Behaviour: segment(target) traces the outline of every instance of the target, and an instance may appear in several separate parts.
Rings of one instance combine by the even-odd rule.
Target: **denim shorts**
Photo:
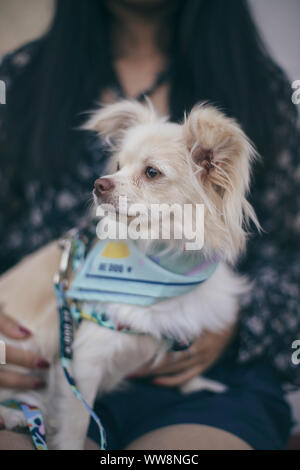
[[[95,410],[102,420],[107,432],[108,446],[109,450],[120,450],[139,437],[151,431],[167,426],[179,424],[197,424],[215,427],[229,432],[237,436],[246,442],[253,448],[259,450],[274,450],[283,449],[286,445],[291,431],[292,423],[290,408],[285,399],[279,382],[274,371],[268,364],[257,361],[247,365],[234,365],[232,361],[221,361],[205,375],[229,386],[226,392],[218,394],[206,391],[196,392],[186,395],[181,394],[178,389],[168,388],[155,385],[148,380],[132,380],[126,388],[104,396],[96,402]],[[96,427],[91,421],[88,435],[98,443],[98,432]]]

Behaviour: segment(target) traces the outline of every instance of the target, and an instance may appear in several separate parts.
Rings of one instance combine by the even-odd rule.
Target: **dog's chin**
[[[96,207],[99,207],[105,204],[109,204],[113,206],[114,206],[113,201],[107,196],[101,196],[101,197],[96,194],[95,190],[93,190],[93,197],[94,203]]]

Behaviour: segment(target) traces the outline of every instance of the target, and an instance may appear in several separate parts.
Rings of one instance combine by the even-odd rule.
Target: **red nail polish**
[[[134,379],[140,377],[140,374],[138,373],[134,373],[127,375],[127,377],[125,378],[130,379]]]
[[[37,368],[42,368],[44,369],[49,368],[50,365],[48,361],[44,359],[39,359],[34,362],[34,363]]]
[[[30,336],[31,334],[31,332],[26,328],[20,325],[17,328],[20,333],[24,336]]]

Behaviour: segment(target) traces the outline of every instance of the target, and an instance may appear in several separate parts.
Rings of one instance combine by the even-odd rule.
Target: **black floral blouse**
[[[247,254],[240,264],[240,270],[246,273],[254,282],[254,287],[250,295],[243,300],[240,318],[239,334],[234,348],[236,360],[241,364],[260,357],[274,366],[284,384],[300,386],[300,366],[292,363],[292,344],[296,339],[300,340],[300,190],[300,134],[280,127],[276,132],[282,132],[286,138],[286,151],[264,166],[264,162],[258,166],[252,187],[252,201],[264,230],[263,235],[253,234],[249,241]],[[11,266],[24,256],[59,236],[68,229],[79,224],[86,214],[93,181],[103,172],[103,162],[101,144],[87,133],[81,160],[76,162],[78,176],[76,181],[65,175],[56,186],[45,191],[40,186],[38,181],[28,181],[26,191],[27,205],[28,209],[18,220],[8,221],[4,214],[0,214],[0,235],[1,239],[0,264],[1,271]],[[31,59],[34,42],[5,57],[0,62],[0,79],[4,80],[8,89],[10,84]],[[0,168],[0,197],[5,199],[5,179]],[[283,107],[292,96],[284,96],[278,105]]]

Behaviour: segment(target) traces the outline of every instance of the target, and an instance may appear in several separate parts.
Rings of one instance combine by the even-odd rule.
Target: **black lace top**
[[[250,295],[244,299],[240,316],[240,325],[238,339],[235,350],[235,356],[241,364],[259,357],[270,362],[277,370],[283,382],[300,386],[300,366],[292,363],[292,343],[300,337],[300,165],[300,142],[299,133],[282,128],[273,131],[285,133],[286,139],[286,150],[272,161],[258,166],[252,187],[252,201],[264,230],[262,235],[254,234],[249,241],[247,255],[240,264],[240,270],[247,273],[254,282],[254,287]],[[103,173],[103,163],[101,142],[86,134],[81,160],[75,162],[77,179],[64,174],[56,186],[43,190],[37,181],[27,181],[26,193],[27,209],[18,220],[10,220],[8,214],[0,213],[0,221],[1,252],[0,256],[1,270],[7,269],[27,254],[59,236],[66,230],[79,224],[86,215],[94,179]],[[33,44],[29,44],[18,51],[3,58],[0,64],[0,79],[4,80],[7,87],[22,70],[31,59]],[[5,199],[5,182],[4,173],[0,172],[0,197]],[[290,96],[282,97],[279,105],[284,107]]]

